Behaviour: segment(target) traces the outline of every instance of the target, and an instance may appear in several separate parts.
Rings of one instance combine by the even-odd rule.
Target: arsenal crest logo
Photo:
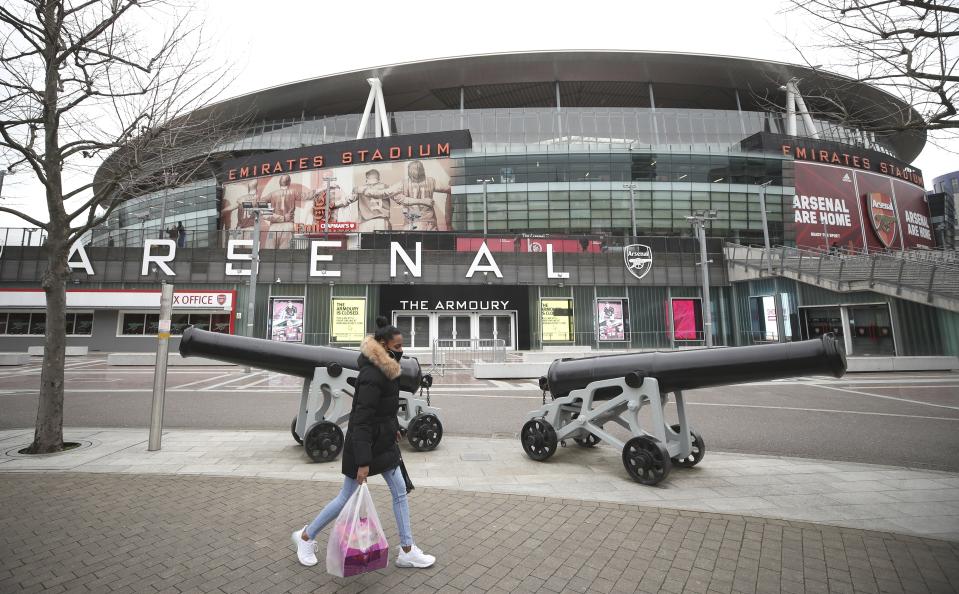
[[[225,294],[218,294],[216,299],[218,304],[222,306],[226,303],[226,299],[227,299]]]
[[[866,194],[870,222],[877,237],[886,248],[892,247],[897,235],[897,217],[892,197],[882,193],[876,192]]]
[[[627,270],[638,279],[641,279],[648,274],[652,266],[652,252],[649,246],[641,244],[632,244],[624,247],[624,259]]]

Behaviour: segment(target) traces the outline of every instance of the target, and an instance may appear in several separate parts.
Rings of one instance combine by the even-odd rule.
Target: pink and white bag
[[[336,519],[331,531],[327,549],[326,564],[328,573],[340,577],[347,577],[385,568],[389,561],[389,546],[375,510],[367,484],[363,483],[350,498]]]

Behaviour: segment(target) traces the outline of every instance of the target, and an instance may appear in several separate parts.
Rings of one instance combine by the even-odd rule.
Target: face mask
[[[403,354],[402,350],[396,351],[397,350],[388,349],[388,353],[389,352],[391,357],[398,362],[401,360]]]

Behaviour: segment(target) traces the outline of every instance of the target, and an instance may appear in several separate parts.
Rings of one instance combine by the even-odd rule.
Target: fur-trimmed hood
[[[363,340],[360,351],[371,363],[381,370],[388,380],[394,380],[401,375],[401,367],[399,363],[392,358],[385,348],[370,335]]]

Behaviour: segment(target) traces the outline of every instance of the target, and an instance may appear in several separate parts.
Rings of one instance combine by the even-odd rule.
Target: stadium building
[[[182,187],[141,195],[126,203],[74,253],[73,287],[68,294],[70,344],[101,352],[153,350],[160,282],[175,282],[174,335],[188,325],[309,344],[355,345],[380,313],[391,316],[414,351],[667,348],[797,340],[837,331],[850,355],[959,355],[959,296],[920,273],[939,264],[921,172],[909,165],[926,144],[924,134],[875,134],[816,117],[815,97],[829,95],[878,122],[913,108],[871,86],[803,66],[731,57],[667,53],[571,51],[494,54],[423,61],[326,76],[259,91],[217,104],[210,114],[256,114],[242,134],[219,147],[211,165]],[[8,245],[0,264],[0,350],[14,351],[41,344],[45,318],[37,280],[42,248]],[[251,320],[249,277],[254,238],[261,254]],[[698,227],[703,225],[709,291],[704,291]]]

